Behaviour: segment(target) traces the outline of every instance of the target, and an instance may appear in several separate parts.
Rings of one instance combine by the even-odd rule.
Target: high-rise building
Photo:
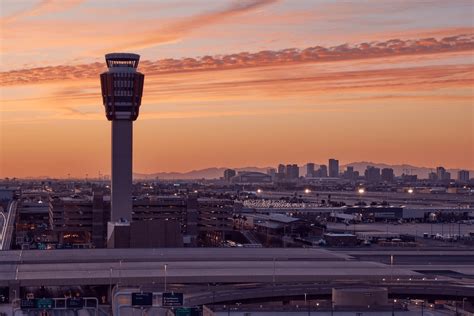
[[[298,179],[299,177],[299,168],[297,164],[288,164],[286,167],[286,178],[289,179]]]
[[[383,168],[381,171],[381,180],[387,182],[393,182],[395,177],[394,174],[394,170],[391,168]]]
[[[234,177],[236,176],[236,171],[232,169],[226,169],[224,172],[224,180],[229,181]]]
[[[372,183],[376,183],[380,182],[381,178],[380,169],[372,166],[367,166],[366,170],[365,171],[365,177],[367,182]]]
[[[428,176],[428,179],[431,181],[437,181],[438,179],[437,173],[433,172],[430,172]]]
[[[273,181],[277,179],[276,178],[277,170],[274,168],[271,168],[267,169],[267,175],[271,176],[271,177]]]
[[[112,137],[112,155],[111,212],[111,222],[130,222],[132,218],[132,161],[133,139],[133,128],[132,123],[138,118],[142,97],[144,81],[144,75],[136,71],[140,56],[136,54],[122,53],[113,53],[105,55],[108,71],[100,75],[103,103],[107,119],[111,121]],[[109,237],[111,232],[107,232]]]
[[[278,173],[281,174],[285,174],[286,170],[285,165],[283,164],[279,164],[278,167]]]
[[[307,163],[306,168],[306,177],[313,177],[315,173],[315,164],[313,163]]]
[[[320,165],[319,169],[316,172],[316,177],[320,177],[323,178],[328,177],[328,169],[326,165]]]
[[[470,178],[470,175],[468,170],[459,170],[457,180],[462,183],[466,183],[469,182]]]
[[[333,177],[335,178],[339,177],[339,161],[335,159],[329,159],[329,165],[328,163],[329,169],[329,177]]]
[[[346,170],[343,175],[344,178],[348,180],[355,180],[356,178],[353,166],[347,166]]]
[[[285,179],[286,177],[286,169],[285,165],[281,164],[279,164],[277,169],[277,173],[275,175],[274,180],[280,181]]]
[[[440,166],[436,168],[437,180],[441,181],[444,180],[445,180],[446,174],[446,170],[445,168]]]

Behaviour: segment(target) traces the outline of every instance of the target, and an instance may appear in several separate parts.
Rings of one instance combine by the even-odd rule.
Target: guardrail
[[[75,308],[67,306],[67,302],[68,298],[50,298],[53,302],[51,308],[28,308],[22,309],[20,306],[22,299],[14,299],[12,302],[12,306],[14,307],[13,312],[13,316],[15,316],[18,312],[22,312],[26,311],[28,312],[32,310],[91,310],[95,311],[95,316],[99,316],[99,308],[98,299],[94,297],[81,297],[84,303],[82,307]]]

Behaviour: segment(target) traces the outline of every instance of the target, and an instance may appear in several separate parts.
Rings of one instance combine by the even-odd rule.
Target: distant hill
[[[180,179],[184,180],[201,179],[218,179],[223,177],[224,170],[229,169],[226,167],[213,167],[209,168],[194,170],[187,172],[159,172],[150,174],[134,173],[134,179],[145,179],[149,180],[156,179],[163,179],[176,180]],[[353,166],[355,170],[360,172],[362,176],[365,170],[368,165],[380,168],[393,168],[396,176],[402,175],[403,173],[417,175],[421,179],[428,178],[428,173],[435,170],[435,168],[421,167],[406,164],[396,165],[391,165],[383,163],[369,162],[355,162],[339,166],[341,171],[346,169],[349,166]],[[231,168],[237,171],[253,171],[266,173],[266,171],[271,167],[244,167],[242,168]],[[457,176],[457,172],[461,169],[447,169],[451,174],[451,176],[454,180]],[[303,176],[306,174],[306,166],[300,166],[300,175]],[[474,175],[474,171],[471,170],[471,176]],[[316,164],[316,169],[320,166]]]
[[[222,167],[218,168],[214,166],[213,168],[209,168],[197,170],[193,170],[188,172],[161,172],[150,174],[144,174],[134,173],[134,178],[139,179],[164,179],[175,180],[180,179],[184,180],[201,179],[218,179],[223,176],[224,171],[230,168]],[[251,171],[262,172],[266,173],[268,168],[250,167],[246,167],[242,168],[231,168],[237,171]]]

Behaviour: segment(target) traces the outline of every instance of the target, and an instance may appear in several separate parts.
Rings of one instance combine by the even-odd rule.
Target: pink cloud
[[[269,67],[305,63],[313,63],[335,61],[359,60],[375,58],[450,53],[474,50],[474,34],[461,34],[440,39],[432,38],[427,38],[408,40],[395,39],[379,42],[367,42],[351,45],[345,44],[332,47],[315,46],[302,49],[290,48],[277,51],[266,50],[254,53],[243,52],[219,56],[206,56],[198,58],[164,59],[153,61],[146,60],[141,62],[140,70],[148,76],[171,73],[213,71],[231,69],[242,69],[256,67]],[[15,70],[0,73],[0,81],[2,85],[13,85],[39,83],[47,81],[89,79],[96,78],[99,73],[104,70],[105,64],[97,62],[95,63],[70,66],[64,65]]]

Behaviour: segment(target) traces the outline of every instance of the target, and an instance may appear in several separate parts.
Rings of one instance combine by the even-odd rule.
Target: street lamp
[[[311,193],[311,190],[308,188],[306,188],[304,192],[307,194]]]
[[[164,292],[167,292],[167,264],[164,264]]]
[[[304,293],[304,299],[305,305],[307,309],[308,313],[308,316],[310,316],[310,305],[308,305],[307,297],[307,293]]]

